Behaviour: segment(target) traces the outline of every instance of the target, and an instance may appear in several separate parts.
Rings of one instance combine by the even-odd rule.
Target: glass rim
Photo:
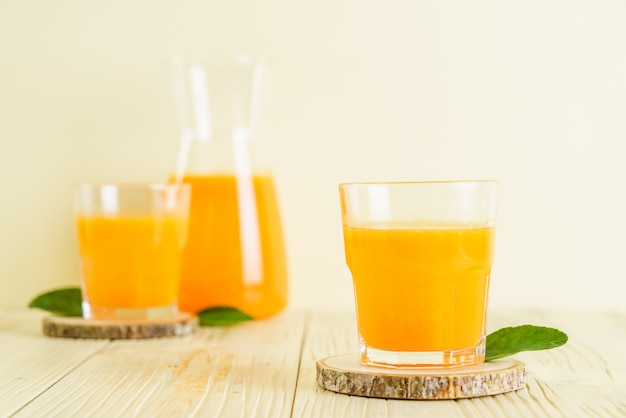
[[[376,181],[354,182],[340,182],[338,187],[342,188],[354,186],[374,186],[395,185],[399,186],[404,185],[443,185],[450,184],[448,185],[461,184],[499,184],[499,180],[495,179],[478,179],[474,180],[434,180],[412,181]]]
[[[275,64],[272,56],[261,53],[253,53],[245,51],[234,53],[206,52],[183,53],[179,52],[170,54],[170,63],[174,65],[184,64],[188,65],[195,64],[216,68],[231,66],[252,67],[271,67]]]
[[[181,188],[186,189],[190,188],[190,184],[176,182],[172,183],[168,182],[150,181],[98,181],[92,182],[88,181],[78,182],[75,186],[78,189],[87,188],[94,189],[108,187],[131,189],[132,188],[140,189],[165,190],[175,188]]]

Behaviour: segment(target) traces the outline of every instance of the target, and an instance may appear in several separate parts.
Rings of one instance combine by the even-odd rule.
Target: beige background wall
[[[292,286],[290,307],[352,308],[351,278],[344,264],[337,190],[340,181],[498,178],[502,184],[496,264],[491,295],[492,307],[529,306],[625,308],[626,163],[626,3],[618,1],[551,0],[511,1],[492,0],[368,1],[357,0],[173,1],[0,0],[0,306],[24,306],[34,294],[54,287],[79,284],[70,203],[71,185],[82,180],[145,180],[165,178],[173,165],[179,137],[169,88],[168,60],[171,53],[207,52],[264,54],[274,59],[274,81],[265,144],[272,157],[285,226]]]

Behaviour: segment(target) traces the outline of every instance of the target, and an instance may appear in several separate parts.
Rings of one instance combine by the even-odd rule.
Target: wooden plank
[[[568,344],[557,349],[517,354],[513,356],[528,365],[528,385],[524,390],[498,395],[471,399],[434,401],[390,400],[343,395],[321,389],[316,383],[315,363],[318,359],[333,355],[358,351],[356,327],[353,314],[337,313],[316,314],[311,319],[304,348],[293,416],[304,417],[384,417],[407,416],[484,417],[549,417],[626,417],[626,365],[623,358],[626,348],[626,315],[618,313],[513,311],[492,313],[490,317],[490,331],[501,327],[526,323],[556,327],[568,333],[570,337]]]
[[[81,340],[64,340],[48,338],[43,335],[41,323],[42,319],[45,315],[41,312],[22,309],[0,309],[0,417],[10,416],[35,399],[55,384],[70,372],[99,350],[108,345],[109,341]]]
[[[527,323],[550,326],[561,329],[569,335],[569,342],[559,349],[522,353],[515,356],[527,364],[529,374],[528,395],[534,400],[537,407],[541,407],[552,416],[603,417],[626,417],[626,360],[624,356],[626,352],[626,314],[617,312],[578,311],[556,312],[534,310],[503,313],[497,317],[516,324]]]
[[[458,417],[543,416],[626,417],[626,363],[626,314],[613,312],[583,312],[512,311],[491,313],[489,324],[491,330],[506,326],[527,323],[558,327],[570,335],[569,344],[556,349],[515,355],[528,367],[528,383],[526,389],[502,395],[455,401],[408,401],[353,397],[323,390],[316,383],[315,361],[327,356],[358,351],[356,328],[353,314],[342,312],[315,313],[309,322],[304,312],[288,313],[270,320],[244,324],[231,328],[204,328],[194,335],[168,339],[133,341],[69,340],[43,337],[41,330],[42,315],[36,311],[0,309],[0,416],[209,416],[336,417],[435,416]],[[293,398],[304,327],[307,327],[296,394]]]
[[[300,350],[306,318],[303,312],[290,312],[267,320],[244,323],[228,328],[215,328],[203,327],[191,335],[166,339],[144,340],[117,340],[86,361],[15,416],[83,416],[96,417],[141,416],[149,417],[202,416],[289,417],[295,392]]]

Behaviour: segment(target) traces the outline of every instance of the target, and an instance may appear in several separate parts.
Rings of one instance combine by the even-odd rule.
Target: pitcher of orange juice
[[[191,194],[188,239],[182,258],[182,272],[179,303],[180,311],[196,313],[211,307],[233,307],[256,318],[268,317],[281,311],[287,304],[288,283],[284,243],[274,178],[269,168],[262,160],[256,135],[262,92],[266,83],[267,67],[249,56],[237,56],[230,58],[174,58],[174,89],[181,127],[181,141],[174,179],[191,185]]]

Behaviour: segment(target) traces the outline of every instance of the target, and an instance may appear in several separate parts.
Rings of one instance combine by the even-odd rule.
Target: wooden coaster
[[[358,354],[345,354],[330,357],[317,361],[317,383],[322,388],[343,394],[369,397],[395,399],[457,399],[493,395],[521,389],[525,386],[527,373],[525,364],[519,361],[507,358],[488,362],[475,366],[446,369],[396,369],[362,365]]]
[[[185,335],[194,332],[198,325],[197,317],[187,313],[181,313],[171,318],[164,318],[145,320],[88,320],[76,317],[47,317],[43,319],[43,332],[46,336],[66,338],[101,339],[136,339],[169,337]]]

